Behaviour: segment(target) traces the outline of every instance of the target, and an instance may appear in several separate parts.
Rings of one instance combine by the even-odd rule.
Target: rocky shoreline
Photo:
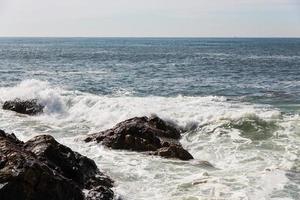
[[[59,143],[51,135],[41,135],[33,138],[25,143],[17,139],[14,134],[8,134],[0,129],[0,199],[7,200],[19,200],[26,199],[37,200],[41,199],[50,200],[63,200],[67,199],[80,200],[106,200],[113,199],[114,195],[112,190],[113,182],[110,178],[99,171],[94,161],[73,151],[69,148]],[[83,194],[83,190],[89,190],[87,194]]]
[[[66,199],[81,200],[107,200],[114,199],[115,195],[112,189],[114,183],[112,179],[105,175],[99,170],[94,161],[82,155],[59,143],[51,135],[40,135],[33,138],[26,142],[19,141],[14,134],[8,134],[0,129],[0,200],[23,200],[27,199],[36,200],[40,199],[51,200],[62,200]],[[119,123],[110,129],[89,135],[83,140],[86,142],[95,142],[112,149],[121,149],[135,151],[170,159],[190,160],[194,158],[188,151],[183,148],[179,141],[181,137],[181,131],[176,125],[165,121],[156,116],[151,117],[137,117],[129,119]],[[34,115],[42,113],[44,107],[35,99],[24,101],[18,99],[11,101],[4,102],[3,109],[29,115]]]

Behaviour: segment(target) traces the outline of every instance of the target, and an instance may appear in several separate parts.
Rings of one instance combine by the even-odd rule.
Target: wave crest
[[[265,120],[254,114],[248,114],[239,119],[228,120],[223,126],[225,128],[231,130],[231,129],[235,129],[239,131],[240,132],[240,136],[253,140],[264,140],[269,138],[273,136],[275,132],[279,129],[279,126],[275,120],[268,120],[270,121]]]

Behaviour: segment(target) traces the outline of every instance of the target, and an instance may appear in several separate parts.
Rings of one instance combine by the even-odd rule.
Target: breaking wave
[[[38,116],[25,116],[6,111],[0,110],[1,128],[9,132],[14,131],[21,140],[26,140],[37,134],[50,134],[55,136],[59,141],[92,158],[117,181],[116,191],[128,199],[135,198],[145,198],[154,192],[158,195],[154,198],[175,199],[183,199],[188,193],[192,200],[193,197],[233,199],[261,199],[270,195],[275,191],[285,194],[286,189],[274,186],[267,179],[274,178],[282,185],[291,185],[289,176],[285,176],[285,171],[296,169],[299,161],[297,148],[299,144],[299,125],[300,117],[296,114],[285,114],[274,107],[230,100],[225,97],[215,96],[185,96],[167,97],[153,96],[141,97],[133,96],[134,92],[121,89],[112,95],[98,95],[65,89],[39,80],[26,80],[13,87],[0,87],[0,102],[16,98],[27,99],[35,98],[45,106],[45,112]],[[194,163],[184,163],[180,161],[165,161],[160,158],[151,158],[131,152],[123,152],[111,151],[96,145],[90,145],[82,144],[78,138],[89,133],[110,128],[120,121],[137,116],[148,116],[155,114],[164,119],[178,124],[184,132],[181,142],[193,155],[196,159],[207,160],[220,170],[209,171],[198,166]],[[143,185],[140,191],[135,191],[136,185]],[[294,180],[293,187],[300,187]],[[265,190],[259,190],[263,186]]]

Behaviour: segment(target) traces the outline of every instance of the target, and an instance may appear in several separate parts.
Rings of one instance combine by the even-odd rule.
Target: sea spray
[[[46,133],[55,136],[58,140],[83,154],[95,159],[97,164],[116,180],[116,192],[129,199],[147,199],[151,197],[157,199],[182,199],[187,196],[196,198],[253,199],[268,196],[274,192],[282,195],[288,195],[289,190],[278,185],[298,187],[297,182],[290,182],[284,173],[295,168],[299,152],[295,150],[299,144],[299,115],[285,114],[271,106],[229,100],[225,97],[211,96],[183,96],[165,97],[155,96],[139,97],[126,94],[98,95],[59,88],[46,82],[35,80],[26,80],[15,86],[0,88],[1,102],[13,98],[36,98],[47,107],[46,112],[38,116],[25,116],[2,110],[0,111],[1,123],[1,128],[15,132],[20,139],[27,140],[33,136]],[[184,147],[188,149],[197,160],[206,160],[213,164],[218,170],[211,170],[194,163],[168,160],[139,154],[133,152],[112,150],[93,144],[86,144],[81,140],[86,134],[110,128],[120,121],[137,116],[149,116],[154,114],[177,124],[185,131],[181,140]],[[272,186],[268,179],[276,176],[276,186]],[[137,191],[136,185],[141,185]]]

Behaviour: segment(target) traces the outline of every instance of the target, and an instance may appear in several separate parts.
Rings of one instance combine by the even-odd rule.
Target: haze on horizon
[[[300,0],[150,0],[48,0],[0,0],[0,36],[52,36],[57,37],[61,36],[84,37],[199,37],[300,37]]]

